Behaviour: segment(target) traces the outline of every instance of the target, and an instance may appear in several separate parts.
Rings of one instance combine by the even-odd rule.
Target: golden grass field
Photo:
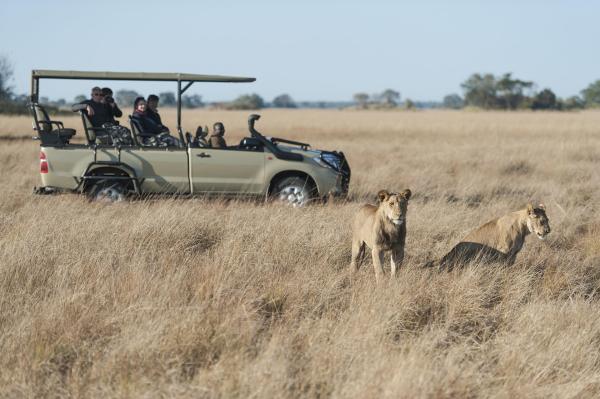
[[[600,397],[600,112],[558,113],[511,112],[264,110],[256,127],[265,134],[310,142],[316,148],[344,150],[353,170],[349,201],[297,209],[254,202],[189,199],[160,199],[111,204],[90,203],[78,195],[32,196],[31,188],[39,183],[38,143],[27,140],[0,141],[0,354],[0,397],[119,397],[270,398],[323,397],[346,398],[511,398]],[[408,213],[407,257],[396,279],[376,286],[371,262],[368,258],[354,280],[349,278],[351,222],[354,212],[381,188],[413,190]],[[473,265],[446,274],[420,269],[425,260],[441,256],[471,229],[493,218],[522,208],[529,200],[545,202],[553,233],[544,242],[529,236],[513,267]],[[192,132],[196,125],[224,121],[230,144],[245,136],[247,112],[185,111],[183,124]],[[1,117],[0,137],[32,136],[29,117]],[[174,112],[164,109],[163,119],[174,127]],[[80,128],[76,117],[60,117],[69,126]]]

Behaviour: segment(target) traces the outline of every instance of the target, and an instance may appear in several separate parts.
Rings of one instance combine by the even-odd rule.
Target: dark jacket
[[[150,119],[158,126],[165,131],[169,131],[168,127],[162,124],[162,121],[160,116],[158,112],[156,112],[152,111],[148,106],[146,109],[146,117]]]
[[[138,124],[141,129],[141,133],[148,134],[157,134],[165,132],[164,126],[155,124],[155,121],[148,117],[147,113],[144,113],[136,111],[132,115],[132,119]]]
[[[123,114],[121,110],[119,109],[117,104],[115,102],[114,107],[114,108],[109,104],[105,104],[105,105],[108,109],[109,113],[113,123],[116,123],[115,117],[120,118],[118,117],[122,117]]]
[[[116,123],[115,116],[118,117],[122,116],[122,111],[115,106],[114,110],[109,104],[95,102],[92,100],[86,100],[80,103],[72,105],[72,110],[75,111],[83,110],[90,120],[91,124],[95,127],[101,127],[105,123]],[[86,109],[88,105],[93,109],[95,115],[91,116],[87,115]]]

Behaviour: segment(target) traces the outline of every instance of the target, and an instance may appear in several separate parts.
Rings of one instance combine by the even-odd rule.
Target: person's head
[[[202,126],[198,126],[196,130],[195,137],[198,139],[204,139],[208,134],[208,129],[207,125],[203,130]]]
[[[147,101],[147,107],[156,113],[158,105],[159,101],[159,97],[153,94],[152,94],[148,96]]]
[[[134,102],[134,112],[145,112],[146,108],[146,101],[143,97],[139,96],[141,97],[137,97]]]
[[[100,87],[93,87],[91,91],[91,99],[95,102],[101,103],[103,96],[102,91]]]
[[[225,130],[224,126],[222,122],[215,122],[213,126],[213,134],[222,136],[225,134]]]
[[[110,88],[106,87],[105,87],[101,89],[103,102],[107,103],[111,104],[110,103],[114,102],[113,93],[113,92]]]

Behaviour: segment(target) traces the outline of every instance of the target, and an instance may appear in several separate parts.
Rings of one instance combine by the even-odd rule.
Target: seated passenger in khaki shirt
[[[211,148],[226,148],[227,146],[224,138],[225,130],[223,123],[217,121],[213,126],[213,132],[209,139],[209,143]]]

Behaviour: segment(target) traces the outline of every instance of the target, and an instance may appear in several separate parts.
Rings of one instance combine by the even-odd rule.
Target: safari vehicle
[[[311,149],[309,144],[272,137],[266,137],[254,128],[259,115],[250,115],[248,120],[249,136],[242,139],[238,145],[221,148],[200,147],[181,127],[181,96],[194,82],[228,82],[232,83],[253,82],[254,78],[173,73],[88,72],[46,70],[32,70],[31,86],[31,109],[37,136],[33,138],[40,140],[40,170],[42,186],[35,189],[36,194],[66,191],[85,193],[92,199],[114,201],[122,200],[127,196],[153,194],[195,195],[200,194],[259,196],[282,201],[295,206],[302,206],[312,200],[347,194],[350,178],[350,168],[342,152]],[[85,113],[80,111],[85,143],[70,143],[77,130],[65,128],[62,122],[52,120],[38,102],[40,79],[126,80],[131,81],[168,81],[177,83],[177,132],[180,144],[176,146],[158,147],[144,145],[138,130],[131,126],[133,145],[106,144],[97,139],[101,129],[91,126]]]

